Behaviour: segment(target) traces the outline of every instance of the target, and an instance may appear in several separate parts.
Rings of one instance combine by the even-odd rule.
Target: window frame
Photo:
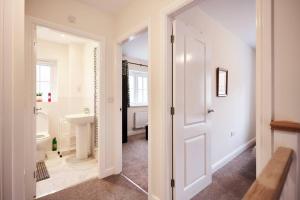
[[[132,102],[130,97],[130,101],[129,103],[130,107],[147,107],[149,104],[148,96],[149,97],[148,91],[149,85],[148,71],[142,71],[131,69],[129,69],[128,75],[129,93],[131,93],[130,88],[131,90],[130,84],[130,80],[129,82],[130,76],[133,76],[134,80],[134,101]],[[138,81],[138,77],[146,78],[147,80],[147,89],[146,87],[147,96],[146,103],[144,100],[142,103],[138,103],[138,94],[140,89],[139,88]],[[141,89],[143,90],[144,93],[145,91],[145,89]],[[143,80],[142,81],[143,83]]]
[[[50,68],[50,80],[49,82],[50,86],[51,98],[51,102],[57,102],[58,98],[57,79],[58,81],[57,72],[57,62],[56,60],[44,59],[37,59],[36,66],[36,76],[37,74],[37,66],[40,65],[49,66]],[[35,82],[36,84],[36,89],[37,87],[37,85],[43,81],[39,81],[38,82],[37,77]],[[44,98],[44,93],[43,95],[43,101],[41,102],[48,102],[45,97],[45,100]],[[48,96],[48,94],[45,95]],[[37,94],[37,89],[36,91]]]

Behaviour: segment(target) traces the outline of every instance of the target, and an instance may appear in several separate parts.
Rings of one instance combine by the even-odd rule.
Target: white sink
[[[69,115],[65,116],[65,118],[69,123],[75,127],[76,141],[76,158],[79,159],[87,159],[90,154],[91,154],[92,150],[92,125],[94,121],[94,115],[88,114],[72,114],[74,115]]]
[[[94,121],[94,115],[90,114],[71,114],[73,115],[69,115],[65,116],[66,120],[70,122],[70,123],[77,124],[82,124],[93,123]]]

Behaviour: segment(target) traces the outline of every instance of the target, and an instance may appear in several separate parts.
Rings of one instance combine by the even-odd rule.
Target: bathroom
[[[36,31],[36,43],[35,47],[36,61],[36,153],[37,168],[36,175],[37,182],[36,187],[36,196],[39,197],[58,191],[85,181],[98,176],[98,158],[97,154],[98,132],[99,100],[99,95],[97,90],[99,83],[99,43],[93,40],[80,37],[41,26],[37,26]]]

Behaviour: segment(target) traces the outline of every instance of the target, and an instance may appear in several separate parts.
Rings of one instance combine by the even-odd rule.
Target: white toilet
[[[37,162],[45,160],[47,151],[50,151],[51,147],[51,139],[48,131],[49,125],[49,123],[48,114],[42,111],[39,111],[36,118],[36,148],[37,152],[36,157]]]

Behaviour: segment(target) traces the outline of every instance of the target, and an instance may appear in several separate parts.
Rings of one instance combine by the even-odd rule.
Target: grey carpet
[[[213,174],[212,180],[212,184],[205,189],[194,197],[193,200],[241,200],[254,181],[256,177],[256,162],[255,151],[252,147],[241,154],[222,168]]]
[[[36,165],[36,180],[37,182],[50,178],[47,168],[44,161],[39,161],[41,162],[37,162]]]
[[[147,195],[142,192],[120,175],[112,176],[101,180],[99,179],[94,179],[80,184],[53,194],[37,199],[40,200],[147,200]]]
[[[123,144],[123,168],[122,173],[127,177],[146,191],[148,191],[148,143],[146,139],[145,138],[145,133],[141,134],[135,135],[128,137],[128,143]]]

